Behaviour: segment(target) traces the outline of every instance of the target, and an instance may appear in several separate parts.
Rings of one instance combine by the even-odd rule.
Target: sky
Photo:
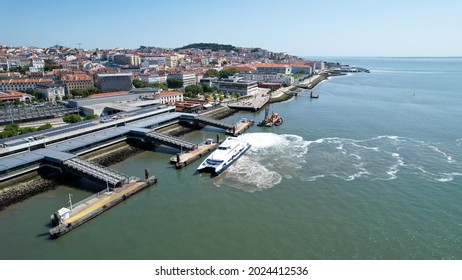
[[[132,0],[128,1],[108,0],[0,0],[0,45],[49,47],[56,44],[72,47],[87,49],[137,48],[141,45],[170,48],[180,47],[192,43],[214,43],[229,44],[239,47],[258,47],[275,52],[284,52],[291,55],[308,56],[462,56],[462,1],[458,0],[332,0],[328,1],[322,0],[232,0],[228,1],[182,0]]]

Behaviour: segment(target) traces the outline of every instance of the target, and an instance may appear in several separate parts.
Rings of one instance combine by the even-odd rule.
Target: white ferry
[[[251,145],[248,143],[243,143],[239,141],[236,137],[228,137],[218,148],[203,161],[197,169],[200,173],[202,171],[210,170],[216,175],[220,174],[233,163],[250,148]]]

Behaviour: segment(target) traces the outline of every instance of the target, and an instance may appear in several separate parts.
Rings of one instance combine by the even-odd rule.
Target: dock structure
[[[229,129],[225,132],[228,134],[233,136],[237,136],[241,134],[252,125],[254,124],[254,121],[243,119],[234,126],[233,127],[232,129]]]
[[[145,181],[133,180],[120,187],[112,189],[112,191],[106,190],[96,194],[88,198],[73,205],[70,200],[70,208],[63,207],[52,215],[52,221],[55,226],[49,230],[50,238],[55,239],[65,234],[95,217],[140,191],[156,183],[158,179],[151,177]]]
[[[78,157],[74,157],[63,162],[63,170],[72,173],[81,177],[85,177],[99,182],[101,183],[105,183],[114,187],[117,187],[128,181],[129,176],[117,171],[103,166],[93,162],[82,159]]]
[[[195,115],[197,116],[191,115],[182,115],[180,118],[180,122],[186,122],[191,123],[197,125],[209,125],[220,128],[225,129],[232,129],[235,125],[227,122],[212,118],[207,117],[200,115]]]
[[[214,142],[210,140],[204,143],[199,145],[198,148],[190,151],[186,151],[178,154],[170,158],[171,163],[175,164],[176,168],[182,168],[208,153],[217,149],[218,145],[220,144],[219,141],[215,142]]]
[[[182,149],[193,150],[197,148],[197,144],[194,143],[181,138],[161,133],[153,131],[150,132],[145,134],[146,140],[151,141],[155,143],[161,144],[173,147],[178,149]]]
[[[252,111],[255,112],[259,110],[267,104],[270,100],[270,95],[266,94],[262,94],[264,95],[257,95],[250,99],[247,99],[236,102],[230,103],[229,102],[228,107],[233,109],[240,110]]]

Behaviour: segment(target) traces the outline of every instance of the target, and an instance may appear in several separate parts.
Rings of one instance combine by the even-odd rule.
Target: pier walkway
[[[193,150],[197,148],[197,144],[194,143],[181,138],[172,136],[165,134],[153,131],[150,132],[145,134],[145,139],[156,143],[165,145],[180,149],[182,149]]]
[[[209,125],[220,128],[225,129],[231,129],[236,125],[216,119],[203,116],[199,115],[195,116],[189,115],[183,115],[180,117],[180,121],[190,122],[196,124],[196,125],[200,124],[205,125]]]
[[[101,183],[109,184],[114,187],[120,186],[121,185],[128,180],[129,176],[115,170],[111,169],[90,161],[84,160],[78,157],[74,157],[63,162],[63,170],[82,177],[86,177],[90,179],[95,180]]]

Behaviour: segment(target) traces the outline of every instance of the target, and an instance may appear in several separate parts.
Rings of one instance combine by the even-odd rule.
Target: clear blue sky
[[[332,0],[328,1],[294,0],[232,0],[228,1],[176,0],[131,0],[127,1],[107,0],[0,0],[0,44],[16,46],[22,45],[48,47],[57,44],[76,48],[82,42],[82,48],[136,48],[141,45],[173,48],[196,42],[205,42],[229,44],[241,47],[260,47],[272,51],[301,56],[462,56],[462,0],[435,1],[419,0]]]

